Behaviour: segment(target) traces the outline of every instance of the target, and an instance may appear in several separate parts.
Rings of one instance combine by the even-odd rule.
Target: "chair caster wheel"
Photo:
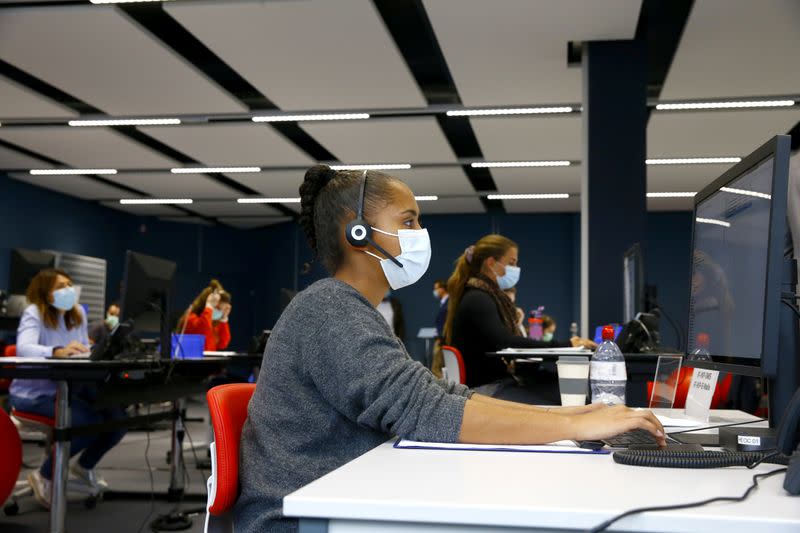
[[[18,514],[19,512],[19,507],[17,503],[16,502],[12,502],[7,504],[4,506],[4,514],[7,516],[14,516]]]

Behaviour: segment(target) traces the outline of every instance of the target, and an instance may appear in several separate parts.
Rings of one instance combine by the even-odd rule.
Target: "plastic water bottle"
[[[688,360],[711,361],[712,359],[709,352],[710,338],[707,333],[700,333],[697,335],[695,348],[687,357]]]
[[[590,369],[590,377],[592,397],[592,402],[602,402],[606,404],[625,404],[625,399],[627,375],[624,357],[615,342],[614,328],[610,326],[605,326],[602,331],[603,342],[598,347],[591,360]]]

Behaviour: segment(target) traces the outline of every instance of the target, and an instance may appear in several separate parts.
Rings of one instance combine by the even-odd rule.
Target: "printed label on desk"
[[[698,368],[694,368],[688,394],[686,401],[686,415],[692,418],[705,421],[708,420],[711,403],[718,379],[719,375],[719,371]]]
[[[759,446],[761,445],[761,438],[757,436],[739,435],[737,439],[738,440],[738,444],[742,445]]]

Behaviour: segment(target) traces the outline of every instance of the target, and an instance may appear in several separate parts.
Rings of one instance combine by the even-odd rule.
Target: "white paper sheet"
[[[513,445],[493,444],[489,445],[473,444],[443,443],[421,442],[402,439],[396,442],[394,447],[400,449],[420,449],[443,450],[480,451],[532,452],[547,453],[609,453],[606,451],[593,451],[589,449],[580,448],[575,442],[569,440],[556,442],[545,445]]]

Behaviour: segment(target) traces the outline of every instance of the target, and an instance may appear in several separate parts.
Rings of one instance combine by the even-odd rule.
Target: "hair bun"
[[[212,279],[209,284],[209,288],[213,290],[222,291],[223,287],[221,283],[216,279]]]
[[[301,200],[301,211],[299,217],[299,223],[303,229],[310,246],[315,253],[317,249],[316,237],[316,233],[314,225],[314,205],[322,189],[336,177],[337,172],[326,165],[315,165],[307,170],[304,177],[304,180],[299,189]]]

